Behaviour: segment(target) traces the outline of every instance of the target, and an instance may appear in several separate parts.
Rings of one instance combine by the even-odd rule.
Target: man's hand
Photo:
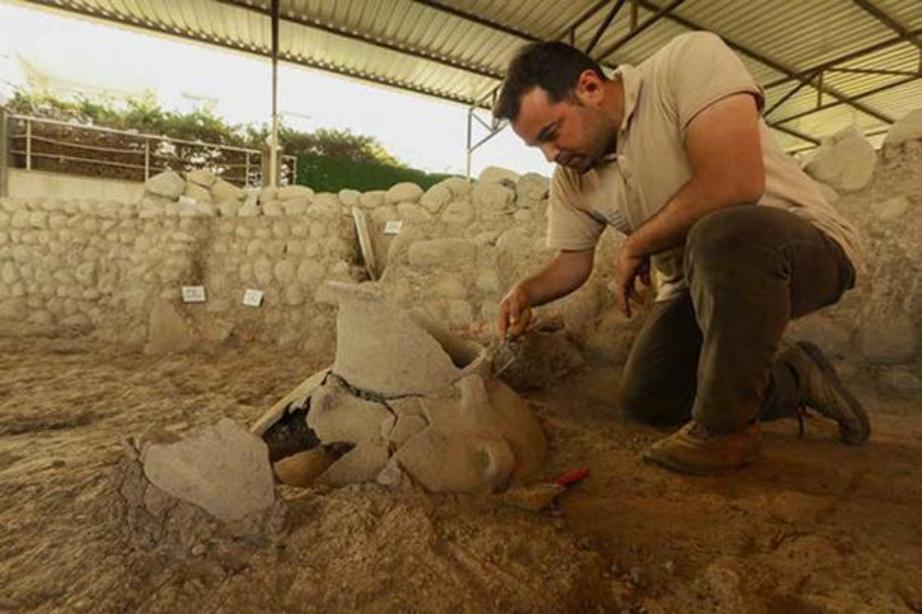
[[[589,276],[593,268],[594,248],[582,250],[561,250],[554,259],[547,263],[541,270],[515,285],[503,299],[499,307],[497,331],[501,339],[505,340],[507,336],[515,337],[525,332],[532,319],[532,307],[537,307],[569,294],[581,286]]]
[[[532,312],[527,293],[521,285],[515,285],[502,300],[500,304],[497,326],[497,331],[501,341],[508,336],[517,337],[525,331],[532,318]]]
[[[630,249],[629,242],[626,242],[620,251],[616,267],[619,292],[617,297],[619,308],[627,317],[631,316],[630,300],[638,300],[638,295],[635,285],[635,281],[639,277],[644,284],[649,286],[651,282],[650,277],[650,261],[649,256],[638,256]]]

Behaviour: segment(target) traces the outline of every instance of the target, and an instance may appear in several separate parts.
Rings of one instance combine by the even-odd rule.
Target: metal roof
[[[695,29],[716,31],[738,53],[767,94],[766,116],[784,146],[793,152],[808,149],[843,126],[855,125],[878,142],[892,122],[922,103],[922,0],[592,0],[280,0],[280,60],[470,105],[482,106],[500,81],[506,64],[520,46],[531,40],[560,39],[591,50],[592,56],[607,65],[640,62],[674,36]],[[270,0],[24,0],[29,3],[260,55],[271,56]]]

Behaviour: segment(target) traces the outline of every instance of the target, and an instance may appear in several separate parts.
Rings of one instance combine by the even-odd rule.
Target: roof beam
[[[768,83],[763,86],[767,89],[776,87],[798,77],[804,77],[842,63],[857,59],[869,54],[874,53],[905,42],[907,38],[922,35],[922,27],[908,32],[907,35],[901,35],[888,39],[867,47],[850,52],[844,55],[800,71],[798,72],[796,77],[785,77]]]
[[[888,27],[893,30],[922,51],[922,41],[918,40],[906,27],[888,14],[869,0],[853,0],[853,2]]]
[[[411,1],[437,11],[440,11],[458,18],[531,42],[539,42],[543,40],[530,33],[516,29],[444,4],[435,0],[411,0]],[[572,29],[591,17],[605,3],[597,3],[591,10],[587,11],[582,15],[568,28]],[[498,86],[494,85],[487,90],[487,94]],[[480,106],[478,102],[473,102],[474,106]]]
[[[823,72],[830,73],[859,74],[864,74],[882,76],[905,76],[922,77],[922,70],[918,71],[905,71],[897,70],[875,69],[845,68],[828,68]]]
[[[769,124],[770,127],[781,132],[805,141],[810,143],[815,146],[820,145],[820,140],[816,138],[791,128],[774,124]]]
[[[725,43],[735,50],[775,70],[784,74],[790,79],[803,82],[807,77],[769,57],[734,41],[724,38]],[[892,124],[895,120],[887,115],[860,103],[854,102],[847,102],[852,106],[862,112],[888,124]],[[667,18],[691,30],[701,30],[706,29],[696,23],[673,13],[668,13]],[[849,98],[837,90],[828,86],[820,86],[820,90],[841,102],[845,102]],[[637,0],[642,7],[650,11],[658,11],[662,9],[648,0]]]
[[[809,80],[804,80],[789,91],[764,112],[764,117],[768,117],[798,92],[809,84]],[[812,80],[812,75],[809,79]]]
[[[561,30],[553,39],[559,41],[565,39],[569,34],[571,39],[571,44],[575,42],[575,30],[581,26],[599,11],[603,7],[612,0],[599,0],[597,3],[588,9],[570,24]]]
[[[846,99],[819,105],[815,108],[791,115],[780,119],[775,122],[776,127],[780,124],[788,122],[822,111],[844,104],[848,104],[855,106],[853,103],[858,100],[901,86],[922,78],[922,74],[918,75],[914,75],[910,77],[851,96]]]
[[[432,9],[452,15],[504,33],[513,36],[532,42],[540,40],[539,38],[527,32],[510,27],[467,12],[441,3],[435,0],[411,0],[414,2]]]
[[[298,25],[326,32],[335,35],[358,41],[374,46],[418,58],[430,61],[462,71],[497,80],[502,78],[502,74],[487,67],[461,62],[445,56],[417,48],[403,45],[320,21],[316,18],[287,11],[279,18],[284,22]],[[221,4],[252,12],[269,17],[272,11],[246,3],[242,0],[213,0]]]
[[[616,0],[612,8],[597,29],[596,32],[584,51],[585,54],[589,55],[603,35],[622,7],[626,0]]]
[[[673,0],[670,4],[658,9],[656,13],[650,18],[640,24],[607,48],[599,56],[600,60],[607,57],[631,40],[665,17],[672,17],[671,12],[676,8],[685,2],[685,0]]]
[[[136,29],[145,30],[215,46],[260,57],[271,58],[271,52],[261,47],[243,45],[227,40],[203,36],[193,31],[184,32],[155,23],[141,23],[108,11],[104,13],[82,5],[78,8],[70,3],[60,5],[58,0],[24,0],[52,11],[62,11],[105,22],[110,22]],[[285,62],[339,75],[358,79],[389,87],[396,88],[464,105],[474,104],[474,99],[414,85],[407,82],[386,79],[369,74],[281,53],[280,59]]]
[[[864,132],[864,136],[868,138],[884,134],[889,131],[889,126],[886,127],[876,128]],[[815,145],[809,145],[792,147],[786,150],[789,153],[793,154],[805,152],[815,148],[819,143]]]

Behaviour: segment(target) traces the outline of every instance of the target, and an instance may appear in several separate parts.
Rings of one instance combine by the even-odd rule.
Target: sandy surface
[[[834,427],[817,418],[808,421],[806,438],[799,440],[795,422],[769,425],[762,458],[751,467],[720,478],[688,478],[643,464],[638,454],[662,433],[627,421],[611,403],[618,375],[610,369],[588,368],[549,390],[528,396],[549,432],[554,449],[548,476],[579,466],[591,467],[591,476],[561,499],[559,508],[538,514],[507,508],[494,498],[431,496],[406,488],[395,493],[372,485],[336,490],[283,490],[282,521],[259,539],[183,530],[204,523],[196,510],[170,508],[169,523],[153,524],[120,493],[126,459],[121,440],[157,420],[181,431],[226,415],[248,424],[307,375],[327,364],[327,359],[249,348],[224,348],[214,353],[152,358],[67,339],[0,338],[0,611],[234,611],[570,611],[725,612],[922,611],[922,402],[880,398],[869,385],[855,388],[869,410],[875,430],[870,445],[853,449],[837,443]]]

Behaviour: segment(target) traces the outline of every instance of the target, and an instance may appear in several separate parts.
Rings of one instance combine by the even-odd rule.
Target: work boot
[[[802,404],[837,422],[839,426],[840,439],[847,444],[858,445],[865,443],[870,436],[870,425],[869,420],[861,404],[844,386],[831,363],[814,343],[800,341],[783,351],[778,357],[779,362],[789,365],[795,372]]]
[[[761,431],[758,422],[746,426],[743,430],[724,434],[713,433],[697,421],[691,421],[677,432],[654,443],[644,454],[644,459],[681,473],[704,475],[723,472],[747,464],[755,459],[759,451],[761,440]]]

